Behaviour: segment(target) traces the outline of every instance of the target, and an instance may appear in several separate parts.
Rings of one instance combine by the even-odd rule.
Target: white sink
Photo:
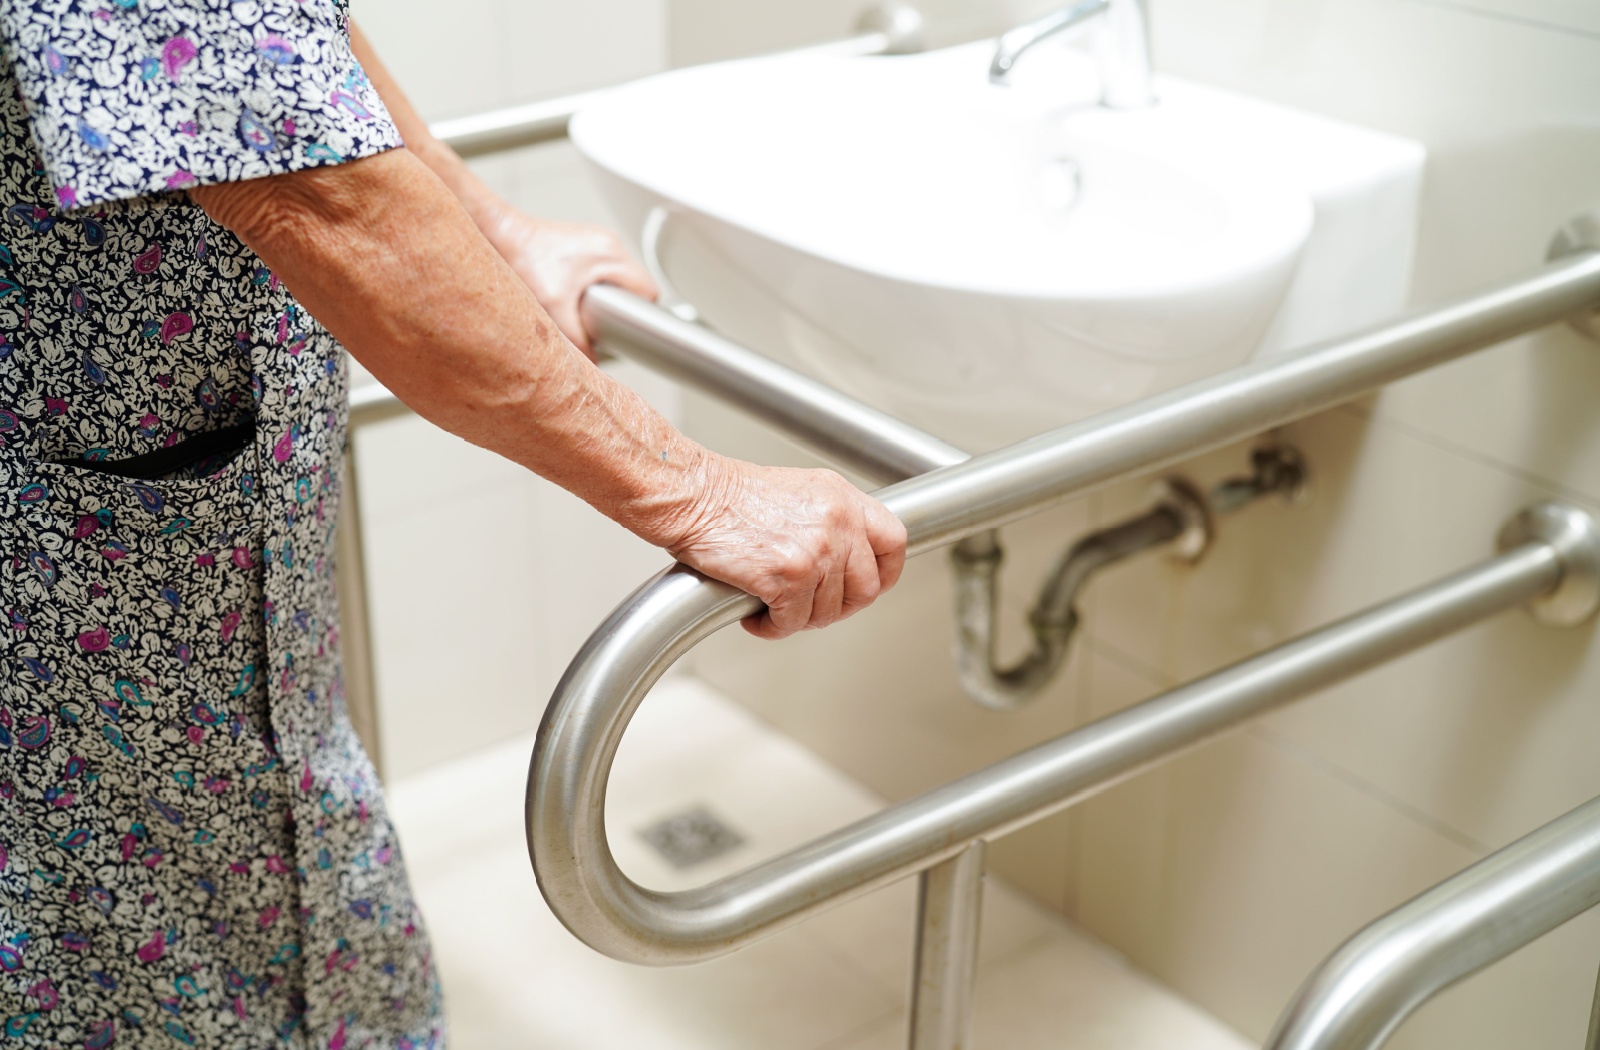
[[[813,54],[730,63],[667,74],[609,93],[574,120],[571,138],[596,168],[606,196],[628,229],[665,224],[656,246],[670,282],[716,327],[974,452],[998,446],[1245,361],[1254,353],[1337,334],[1395,311],[1404,302],[1423,154],[1415,144],[1170,78],[1158,79],[1161,105],[1134,113],[1098,109],[1094,62],[1071,47],[1031,54],[1010,88],[988,84],[989,44],[900,58],[845,58]]]

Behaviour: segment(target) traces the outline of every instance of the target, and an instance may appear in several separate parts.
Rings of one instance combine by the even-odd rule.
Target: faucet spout
[[[1102,19],[1097,40],[1102,84],[1102,101],[1108,107],[1118,109],[1144,108],[1156,102],[1150,56],[1148,16],[1144,0],[1079,0],[1067,7],[1009,31],[1000,38],[990,69],[990,82],[1001,85],[1007,84],[1016,65],[1026,53],[1042,42],[1093,20]]]
[[[1070,6],[1008,31],[1001,37],[990,68],[990,81],[998,85],[1008,84],[1012,71],[1019,60],[1037,45],[1070,29],[1084,24],[1094,18],[1107,13],[1111,5],[1110,0],[1081,0]]]

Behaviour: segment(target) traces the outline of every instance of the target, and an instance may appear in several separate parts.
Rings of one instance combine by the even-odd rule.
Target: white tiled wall
[[[592,626],[645,577],[665,564],[665,558],[560,490],[417,419],[402,419],[371,428],[356,442],[364,508],[385,774],[396,779],[534,728],[558,674]],[[428,0],[355,0],[352,12],[426,118],[440,119],[649,75],[666,65],[666,0],[458,0],[446,6]],[[603,222],[608,219],[572,150],[556,145],[480,162],[479,170],[496,188],[530,212],[558,218]],[[673,412],[675,391],[647,375],[621,365],[619,374]]]
[[[999,847],[996,864],[1011,880],[1084,924],[1183,994],[1259,1040],[1303,977],[1349,933],[1417,892],[1600,792],[1600,653],[1592,629],[1552,633],[1514,613],[1297,706],[1236,737],[1124,785]],[[1530,500],[1560,496],[1600,511],[1600,350],[1565,329],[1552,329],[1401,384],[1377,398],[1288,428],[1316,470],[1316,501],[1306,510],[1261,507],[1226,523],[1220,544],[1196,571],[1152,560],[1117,570],[1094,586],[1075,668],[1036,708],[1015,717],[979,712],[958,695],[949,658],[948,578],[938,556],[922,559],[883,606],[838,629],[766,650],[728,634],[702,649],[696,671],[884,795],[900,799],[1026,745],[1476,561],[1490,553],[1498,525]],[[1454,295],[1536,264],[1559,223],[1600,199],[1600,5],[1582,0],[1151,0],[1159,65],[1168,70],[1416,138],[1431,149],[1414,292],[1419,303]],[[1600,951],[1600,918],[1588,916],[1448,994],[1404,1028],[1392,1046],[1460,1050],[1582,1043]],[[790,4],[677,0],[671,32],[675,59],[824,36]],[[1141,480],[1007,531],[1007,590],[1013,625],[1047,558],[1079,528],[1146,506]],[[714,406],[689,397],[685,415],[693,433],[734,452],[795,456]],[[1235,447],[1184,468],[1207,484],[1241,468],[1247,449]],[[975,18],[1010,16],[997,5],[971,5]],[[817,4],[837,24],[853,5]]]

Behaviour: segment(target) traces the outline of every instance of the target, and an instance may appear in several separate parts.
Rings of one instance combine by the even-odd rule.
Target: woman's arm
[[[593,357],[593,348],[581,318],[581,300],[588,287],[598,283],[613,284],[653,301],[660,294],[652,278],[629,254],[616,234],[602,227],[534,218],[514,207],[487,187],[449,146],[436,139],[355,22],[350,23],[352,48],[393,118],[409,150],[447,186],[487,240],[529,286],[560,329],[583,352]]]
[[[897,580],[904,562],[905,529],[884,507],[832,472],[760,467],[713,454],[680,434],[637,395],[592,366],[563,339],[529,288],[489,244],[447,185],[407,149],[347,163],[190,191],[199,205],[248,244],[346,348],[411,408],[447,430],[512,459],[578,495],[638,535],[704,572],[762,598],[769,610],[745,625],[761,637],[778,638],[808,627],[823,627],[864,607]]]

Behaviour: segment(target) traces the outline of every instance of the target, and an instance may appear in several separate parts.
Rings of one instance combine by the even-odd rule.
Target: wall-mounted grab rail
[[[1500,960],[1600,904],[1600,798],[1587,803],[1426,892],[1358,933],[1321,965],[1291,1003],[1265,1045],[1268,1050],[1379,1050],[1412,1013],[1446,988]]]
[[[727,339],[617,288],[599,285],[588,292],[583,303],[585,322],[601,349],[637,361],[662,374],[684,382],[775,427],[826,460],[864,473],[879,481],[898,481],[966,461],[969,455],[935,437]]]
[[[614,863],[604,826],[604,799],[611,763],[633,713],[661,675],[699,640],[759,609],[758,601],[679,566],[644,585],[598,629],[568,669],[544,717],[531,766],[527,799],[528,847],[542,891],[555,914],[579,939],[616,958],[646,964],[684,963],[715,957],[907,875],[923,871],[923,931],[969,927],[978,901],[937,887],[977,884],[969,875],[987,838],[1002,835],[1272,708],[1386,661],[1520,602],[1589,614],[1600,552],[1587,517],[1547,507],[1523,520],[1522,542],[1490,563],[1260,656],[961,780],[715,884],[680,893],[662,894],[633,884]],[[916,554],[1024,516],[1084,490],[1240,439],[1360,396],[1404,377],[1558,320],[1589,316],[1600,302],[1600,247],[1585,242],[1525,277],[1294,356],[1254,364],[889,488],[878,495],[906,524]],[[918,997],[913,1007],[913,1050],[947,1050],[964,1044],[965,1009]],[[951,988],[971,972],[971,960],[938,938],[919,944],[917,990]]]

